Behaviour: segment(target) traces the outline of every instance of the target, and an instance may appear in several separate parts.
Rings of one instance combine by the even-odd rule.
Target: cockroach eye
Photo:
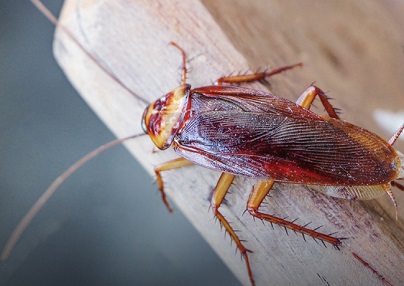
[[[145,119],[148,110],[150,106],[149,104],[145,109],[143,113],[142,118],[141,126],[143,130],[147,135],[148,133],[146,122],[146,117]]]

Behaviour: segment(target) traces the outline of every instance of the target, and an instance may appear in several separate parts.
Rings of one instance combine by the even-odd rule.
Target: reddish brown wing
[[[325,119],[289,101],[266,93],[239,87],[214,86],[192,90],[190,97],[190,110],[181,130],[175,138],[174,150],[181,156],[199,165],[229,173],[253,177],[271,177],[279,181],[310,184],[330,184],[353,185],[378,184],[389,182],[395,177],[396,171],[391,166],[396,156],[395,151],[382,139],[370,132],[348,123],[333,119]]]

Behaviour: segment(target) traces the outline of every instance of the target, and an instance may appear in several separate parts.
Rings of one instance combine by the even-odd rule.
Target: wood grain
[[[222,75],[271,66],[276,67],[301,61],[305,64],[304,68],[294,70],[271,79],[271,91],[280,96],[293,100],[313,81],[335,98],[335,106],[342,108],[344,118],[388,138],[372,121],[372,111],[377,107],[398,111],[403,105],[404,76],[402,18],[404,4],[373,1],[297,1],[293,3],[285,1],[118,1],[68,0],[60,19],[97,59],[132,90],[151,102],[177,86],[180,79],[178,69],[181,58],[177,50],[167,46],[171,40],[179,44],[188,52],[189,81],[194,87],[207,85]],[[254,275],[258,285],[383,285],[382,281],[353,257],[351,252],[355,252],[395,286],[404,282],[404,274],[400,271],[404,255],[402,209],[399,221],[394,220],[394,209],[386,197],[368,202],[351,202],[330,198],[299,185],[277,185],[265,207],[269,213],[298,219],[301,224],[312,222],[313,227],[324,225],[323,232],[338,232],[338,236],[348,237],[340,251],[324,247],[310,239],[306,243],[300,236],[286,235],[282,229],[261,224],[243,213],[254,180],[238,177],[222,211],[247,242],[246,246],[255,252],[250,257]],[[145,105],[113,81],[87,58],[60,30],[55,37],[54,50],[58,61],[77,90],[111,130],[119,137],[141,132],[140,119]],[[166,173],[164,177],[170,199],[182,210],[243,284],[250,285],[244,263],[234,254],[234,249],[208,211],[210,193],[219,177],[219,173],[194,166]],[[152,175],[153,166],[176,157],[172,151],[154,153],[151,141],[146,137],[125,145]],[[257,83],[250,87],[266,89]],[[402,193],[398,202],[404,204]]]

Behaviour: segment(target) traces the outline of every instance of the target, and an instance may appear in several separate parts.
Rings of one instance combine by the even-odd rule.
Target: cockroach
[[[222,203],[236,175],[258,179],[249,196],[246,209],[251,216],[330,244],[337,248],[341,245],[342,238],[320,232],[284,219],[258,211],[260,206],[276,182],[307,185],[311,188],[331,196],[353,200],[358,199],[372,199],[387,192],[397,210],[397,204],[391,190],[391,185],[404,189],[396,180],[404,178],[403,154],[392,147],[404,128],[404,123],[387,142],[372,132],[342,120],[324,92],[315,85],[309,86],[294,103],[266,92],[239,86],[243,83],[264,80],[271,76],[302,65],[300,63],[264,72],[218,78],[212,86],[192,88],[187,82],[186,52],[174,42],[170,43],[182,53],[182,73],[180,86],[174,89],[147,106],[142,117],[142,128],[158,149],[164,150],[170,147],[181,157],[155,167],[157,182],[162,199],[168,210],[173,211],[165,195],[162,172],[196,164],[222,173],[212,194],[211,208],[215,216],[235,243],[245,262],[251,285],[255,285],[254,275],[249,260],[249,252],[244,243],[220,210]],[[2,260],[7,257],[21,234],[30,221],[56,189],[69,175],[90,159],[112,146],[140,135],[135,135],[123,139],[119,139],[102,146],[80,160],[57,179],[26,216],[12,235],[2,254]],[[55,25],[57,25],[87,53],[80,43],[37,1],[33,1]],[[319,115],[309,110],[317,96],[329,115]],[[125,89],[127,87],[114,77]]]

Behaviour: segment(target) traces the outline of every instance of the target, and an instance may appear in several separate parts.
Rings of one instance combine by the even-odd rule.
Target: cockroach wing
[[[342,186],[320,185],[306,185],[311,189],[325,194],[334,197],[346,199],[351,200],[368,200],[376,198],[386,194],[386,192],[383,185],[378,185],[356,186]]]
[[[318,185],[366,185],[383,184],[394,180],[397,176],[400,165],[396,152],[390,145],[376,135],[364,129],[340,120],[320,116],[292,102],[267,93],[239,87],[214,86],[191,90],[189,110],[183,125],[174,140],[174,150],[181,156],[199,165],[231,174],[262,178],[271,177],[277,181]]]

